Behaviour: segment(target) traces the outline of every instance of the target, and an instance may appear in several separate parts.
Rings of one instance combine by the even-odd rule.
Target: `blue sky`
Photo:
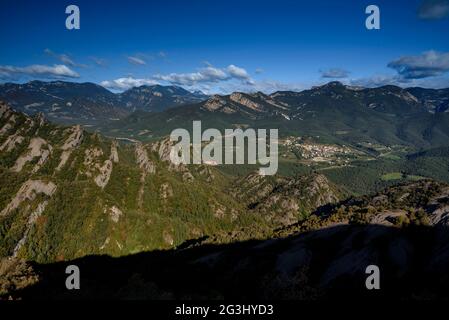
[[[180,85],[192,90],[198,89],[211,93],[261,90],[267,92],[285,89],[301,89],[335,80],[356,85],[375,86],[385,84],[397,84],[402,86],[449,87],[449,0],[365,1],[267,1],[263,0],[217,1],[195,0],[171,1],[53,1],[1,0],[0,5],[0,82],[23,82],[35,79],[48,80],[58,79],[102,84],[112,90],[123,90],[131,86],[156,83]],[[380,9],[381,30],[367,30],[365,26],[365,7],[375,3]],[[81,30],[67,30],[65,7],[71,4],[78,5],[81,13]]]

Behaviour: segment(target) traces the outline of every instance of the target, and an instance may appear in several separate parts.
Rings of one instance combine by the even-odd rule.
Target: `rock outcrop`
[[[137,143],[135,149],[136,160],[139,167],[141,169],[145,176],[151,173],[155,173],[156,168],[153,162],[149,159],[147,151],[144,145],[140,143]]]
[[[75,126],[70,129],[71,133],[61,148],[63,151],[60,158],[60,161],[56,169],[58,171],[62,169],[68,160],[74,148],[75,148],[80,145],[83,139],[83,131],[81,127],[82,126],[76,125],[78,126]]]
[[[231,192],[237,199],[245,201],[248,209],[259,212],[269,220],[282,225],[288,225],[297,221],[300,215],[305,212],[310,212],[321,206],[328,204],[338,202],[339,196],[337,189],[332,186],[325,176],[317,174],[297,177],[269,177],[263,176],[253,173],[236,182]]]
[[[84,162],[83,160],[84,170],[80,172],[90,177],[95,176],[94,181],[99,187],[104,188],[108,183],[113,170],[113,166],[114,158],[118,163],[118,156],[114,150],[111,146],[111,153],[109,158],[102,163],[98,160],[104,153],[100,148],[96,147],[94,148],[90,148],[85,151]]]
[[[0,103],[0,113],[1,115],[0,119],[7,119],[5,124],[0,128],[0,136],[4,136],[7,132],[13,128],[16,122],[16,118],[15,115],[11,109],[7,105],[3,104]]]
[[[26,228],[25,232],[23,236],[16,245],[14,249],[12,257],[16,258],[21,248],[25,243],[28,237],[30,231],[32,227],[33,226],[44,211],[47,205],[48,205],[48,201],[43,201],[45,202],[40,203],[37,207],[30,215],[28,219]]]
[[[120,219],[120,218],[123,214],[123,213],[117,206],[113,206],[110,208],[106,208],[104,211],[104,212],[109,214],[110,219],[115,223],[118,223]]]
[[[169,183],[163,183],[160,187],[159,193],[162,201],[167,202],[168,199],[172,197],[173,197],[173,190]]]
[[[53,182],[49,181],[50,182],[45,182],[41,180],[27,180],[21,187],[15,196],[7,206],[0,212],[0,216],[6,216],[12,211],[18,208],[25,200],[32,201],[36,198],[37,194],[44,194],[49,197],[53,195],[56,190],[57,186]]]
[[[118,151],[117,149],[118,145],[116,140],[113,140],[111,144],[111,153],[110,160],[115,163],[117,163],[119,162],[119,158]]]
[[[18,172],[22,171],[25,164],[33,160],[38,156],[39,160],[32,170],[32,174],[33,173],[37,172],[41,166],[45,163],[53,149],[51,145],[50,145],[43,139],[39,137],[35,137],[37,138],[32,138],[28,147],[28,151],[17,159],[15,164],[12,168],[13,171]]]
[[[5,103],[1,101],[0,102],[0,119],[5,117],[6,118],[11,114],[11,110],[9,106]]]
[[[151,151],[157,153],[161,161],[164,161],[172,163],[170,157],[171,149],[173,145],[173,141],[172,143],[169,138],[166,138],[151,144],[150,147]]]
[[[23,142],[25,138],[17,133],[14,134],[9,136],[8,137],[5,141],[0,147],[0,151],[4,151],[9,152],[13,150],[16,146],[21,144]]]
[[[207,100],[205,104],[204,103],[203,108],[209,111],[215,111],[225,106],[226,105],[226,101],[220,96],[218,95],[214,95],[214,96]]]
[[[104,163],[99,169],[100,173],[94,178],[95,182],[99,187],[103,188],[108,184],[113,167],[112,161],[108,159]]]
[[[149,174],[155,173],[156,168],[153,162],[148,158],[148,154],[146,149],[144,145],[140,143],[136,143],[135,150],[136,160],[138,165],[141,171],[140,182],[140,187],[138,193],[138,200],[137,198],[139,208],[142,208],[143,204],[143,199],[146,176]]]

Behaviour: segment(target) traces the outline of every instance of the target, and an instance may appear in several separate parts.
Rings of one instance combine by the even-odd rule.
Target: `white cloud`
[[[205,67],[199,69],[195,72],[187,73],[179,73],[159,74],[146,78],[136,79],[131,75],[121,78],[99,83],[103,86],[110,89],[121,91],[134,87],[145,85],[153,85],[157,84],[166,85],[179,85],[191,91],[200,90],[207,94],[228,94],[237,91],[250,92],[261,91],[265,93],[271,93],[277,91],[298,91],[306,89],[308,86],[303,83],[284,82],[268,79],[255,81],[244,68],[232,64],[222,68],[218,68],[205,63]]]
[[[146,65],[146,61],[141,58],[134,56],[128,56],[127,58],[129,63],[136,65]]]
[[[55,65],[51,66],[45,65],[31,65],[26,67],[4,66],[0,66],[0,76],[3,78],[16,78],[19,76],[38,76],[48,78],[78,78],[79,74],[71,69],[65,65]]]
[[[308,87],[307,86],[303,84],[299,83],[294,83],[292,82],[290,83],[273,80],[267,79],[269,80],[264,80],[255,82],[251,87],[253,88],[253,91],[260,91],[265,93],[268,94],[278,91],[299,91],[303,90]]]
[[[144,85],[154,85],[159,84],[159,82],[155,80],[151,79],[138,79],[131,77],[123,77],[125,78],[121,78],[109,81],[102,81],[100,84],[104,87],[115,90],[125,90],[129,89],[133,87],[138,87]]]
[[[158,74],[153,77],[156,79],[161,80],[169,82],[173,84],[189,86],[199,85],[197,84],[201,83],[217,83],[222,81],[226,81],[234,79],[242,81],[248,84],[254,83],[251,78],[245,69],[236,66],[232,64],[225,68],[216,68],[209,64],[205,67],[200,69],[196,72],[188,73],[172,73],[165,75]]]
[[[226,69],[230,76],[233,77],[240,79],[249,80],[250,80],[250,77],[246,70],[244,69],[231,64]]]
[[[217,82],[228,79],[228,76],[222,70],[211,67],[206,67],[197,72],[189,73],[171,73],[166,75],[162,75],[158,74],[153,77],[157,79],[180,85],[192,86],[198,83]]]
[[[87,66],[83,64],[79,64],[73,61],[73,59],[71,59],[69,55],[65,54],[58,54],[47,48],[44,51],[46,54],[56,59],[57,59],[66,65],[73,67],[85,67]]]
[[[441,19],[449,15],[449,0],[424,0],[421,5],[418,11],[418,17],[421,19],[430,20],[434,20]]]
[[[255,92],[259,91],[266,94],[270,94],[277,91],[300,91],[305,89],[309,87],[309,86],[301,83],[285,82],[269,79],[265,79],[260,81],[255,81],[251,84],[232,82],[228,82],[224,83],[217,87],[213,87],[206,90],[201,90],[209,94],[229,94],[236,91],[243,92]]]
[[[337,79],[344,78],[348,77],[349,73],[349,71],[339,68],[330,68],[332,69],[324,70],[320,70],[321,76],[323,78],[332,78]]]
[[[98,66],[103,67],[107,66],[107,63],[105,59],[100,58],[93,56],[89,58]]]
[[[406,79],[417,79],[442,75],[442,74],[449,72],[449,52],[442,53],[431,50],[416,56],[403,56],[396,60],[389,63],[387,66],[397,71],[400,76]]]
[[[348,84],[354,86],[368,87],[369,88],[378,87],[388,85],[397,85],[405,83],[403,82],[405,81],[401,81],[401,78],[397,76],[387,75],[374,75],[370,77],[369,77],[353,79],[349,80]]]
[[[413,87],[436,88],[447,88],[447,84],[449,83],[449,79],[445,76],[433,77],[429,78],[411,79],[407,79],[402,77],[398,75],[376,75],[364,78],[352,79],[347,83],[351,85],[373,88],[388,85],[393,85],[403,87]]]

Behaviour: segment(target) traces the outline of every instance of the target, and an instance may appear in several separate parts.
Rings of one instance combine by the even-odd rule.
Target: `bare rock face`
[[[183,172],[182,177],[183,182],[192,182],[194,180],[194,176],[186,169],[187,170]]]
[[[114,163],[118,163],[119,161],[119,157],[117,147],[117,143],[114,139],[111,144],[111,154],[110,158]]]
[[[90,148],[85,150],[85,154],[83,163],[85,168],[86,168],[85,172],[81,172],[83,173],[90,177],[94,174],[93,173],[94,169],[98,168],[99,166],[96,160],[101,156],[103,155],[103,151],[99,148],[95,147],[97,148]]]
[[[100,172],[100,174],[99,175],[95,177],[95,182],[99,187],[104,188],[108,183],[110,178],[111,172],[112,174],[113,165],[111,160],[106,160],[103,165],[99,168]]]
[[[174,244],[174,240],[173,237],[170,232],[166,231],[164,231],[163,234],[163,239],[165,243],[171,246]]]
[[[6,134],[9,130],[13,128],[16,120],[15,121],[15,116],[12,110],[5,104],[0,104],[0,112],[1,116],[0,119],[8,119],[7,121],[0,130],[0,135],[2,135]]]
[[[433,211],[429,218],[430,222],[432,225],[436,225],[449,226],[449,205],[445,205]]]
[[[215,201],[210,204],[210,207],[213,213],[214,217],[219,218],[217,219],[222,219],[225,217],[226,213],[226,207],[223,205]]]
[[[215,111],[225,106],[226,105],[226,101],[223,98],[218,95],[215,95],[207,101],[204,105],[203,108],[209,111]]]
[[[319,174],[313,176],[311,181],[307,189],[307,194],[315,198],[315,206],[318,207],[326,204],[338,202],[339,198],[332,189],[328,180],[324,175]]]
[[[1,101],[0,102],[0,119],[4,117],[6,118],[7,117],[11,114],[11,110],[8,105]]]
[[[172,197],[173,195],[173,190],[169,183],[165,183],[161,185],[160,190],[160,196],[162,200],[165,200]]]
[[[104,242],[99,248],[99,250],[103,250],[107,247],[105,246],[108,246],[110,242],[110,237],[107,237]]]
[[[83,139],[83,132],[82,127],[78,125],[71,128],[70,127],[71,132],[70,136],[68,138],[65,142],[61,149],[63,150],[63,151],[60,158],[60,162],[57,168],[55,169],[58,171],[62,169],[68,160],[71,154],[73,149],[80,145]]]
[[[118,223],[120,219],[120,218],[123,214],[123,213],[118,207],[114,206],[110,207],[112,208],[106,209],[105,208],[105,213],[109,213],[109,216],[111,220],[115,223]]]
[[[1,128],[0,129],[0,136],[2,136],[8,132],[9,130],[13,128],[13,125],[9,122],[8,122]]]
[[[69,151],[63,151],[60,158],[60,162],[57,167],[56,170],[56,171],[60,171],[64,166],[67,162],[71,154],[71,150],[67,150]]]
[[[12,151],[16,146],[21,144],[23,141],[24,139],[25,138],[17,133],[14,134],[9,136],[6,140],[0,147],[0,151],[4,151],[5,150],[8,152]]]
[[[35,199],[37,194],[44,194],[50,197],[53,195],[56,190],[57,186],[53,182],[49,181],[50,182],[46,182],[39,180],[27,180],[21,187],[15,196],[7,206],[1,211],[0,216],[6,216],[12,211],[16,209],[26,200],[31,201]]]
[[[41,127],[46,123],[46,120],[44,114],[41,112],[39,112],[36,116],[36,120],[40,128]]]
[[[228,114],[232,114],[237,112],[236,110],[228,106],[224,106],[221,110],[223,113]]]
[[[449,186],[448,188],[444,188],[440,194],[432,199],[429,203],[428,208],[429,215],[428,216],[430,224],[436,226],[445,226],[445,227],[449,226],[449,201],[448,203],[449,195]]]
[[[259,173],[252,173],[241,179],[236,182],[236,187],[231,189],[231,194],[239,200],[245,200],[249,203],[257,203],[259,199],[267,197],[274,188],[274,187],[266,177],[258,174]]]
[[[26,163],[32,161],[35,157],[39,157],[38,163],[34,167],[32,171],[34,173],[38,171],[39,169],[45,162],[48,158],[52,150],[52,146],[48,144],[45,140],[39,137],[31,139],[28,149],[27,153],[23,154],[17,159],[15,164],[12,168],[12,171],[19,172],[21,171]]]
[[[48,205],[48,201],[43,201],[45,202],[40,203],[37,207],[30,215],[27,222],[27,227],[23,236],[16,245],[13,252],[13,257],[17,257],[18,254],[21,248],[25,243],[28,237],[30,231],[32,227],[33,226],[44,211],[47,205]]]
[[[25,130],[26,133],[30,128],[31,128],[35,126],[35,121],[31,118],[27,116],[27,117],[25,121],[25,125],[27,126],[23,126]],[[38,134],[36,133],[35,135],[37,136]]]
[[[143,204],[143,200],[145,181],[147,175],[151,173],[155,173],[156,168],[154,164],[150,160],[148,157],[147,151],[144,145],[138,142],[135,149],[136,159],[138,165],[141,170],[140,184],[141,184],[139,189],[137,202],[138,201],[139,208],[142,208]]]
[[[104,188],[108,184],[113,168],[113,163],[114,155],[112,152],[109,158],[102,163],[97,159],[104,155],[103,151],[99,147],[94,148],[90,148],[85,151],[85,155],[83,163],[85,169],[79,172],[89,177],[95,176],[94,181],[99,187]]]
[[[47,122],[43,113],[41,112],[40,112],[36,115],[35,115],[34,119],[32,118],[27,119],[27,122],[29,122],[29,127],[33,127],[37,122],[37,129],[35,133],[35,136],[38,136],[40,128],[44,126],[46,123]]]
[[[259,112],[263,112],[265,111],[262,105],[250,100],[249,98],[245,97],[245,95],[237,92],[230,95],[231,102],[232,101],[238,103],[252,110]]]
[[[289,105],[285,103],[276,101],[271,97],[259,92],[251,94],[246,94],[238,92],[234,92],[226,98],[216,95],[210,98],[202,107],[202,109],[212,112],[220,112],[230,114],[240,112],[254,118],[254,113],[266,113],[272,111],[278,113],[281,111],[289,109]]]
[[[173,141],[172,143],[168,137],[164,139],[156,142],[150,145],[151,152],[152,151],[158,153],[159,158],[163,161],[170,162],[171,162],[170,157],[171,148],[173,145]]]
[[[76,147],[82,142],[83,136],[83,131],[80,125],[78,125],[71,128],[72,133],[71,134],[65,142],[61,149],[64,150],[68,150],[72,149]]]
[[[151,173],[155,173],[155,166],[152,161],[149,160],[148,156],[147,151],[144,145],[140,143],[137,143],[135,151],[137,163],[142,171],[145,172],[145,175]]]
[[[211,169],[206,165],[207,166],[202,166],[199,172],[201,176],[205,177],[207,182],[212,182],[215,178],[215,176]]]
[[[340,199],[325,176],[317,174],[309,176],[303,176],[295,178],[291,177],[266,177],[253,173],[237,181],[235,186],[231,192],[233,196],[240,200],[245,200],[248,208],[259,212],[266,217],[267,220],[283,225],[288,225],[297,221],[299,214],[304,211],[310,212],[323,205],[336,202]]]
[[[113,168],[113,163],[118,163],[119,161],[118,153],[117,149],[117,145],[116,141],[113,141],[111,145],[111,152],[110,156],[108,160],[104,161],[103,165],[99,168],[100,173],[95,179],[96,184],[100,187],[103,188],[108,184]]]
[[[370,224],[374,224],[388,226],[394,226],[395,224],[396,219],[401,218],[399,217],[406,218],[407,216],[407,212],[403,210],[389,210],[391,211],[386,211],[378,213],[371,219]]]
[[[16,146],[21,144],[25,139],[25,137],[30,130],[34,127],[35,123],[33,119],[29,117],[26,117],[25,122],[14,130],[13,134],[9,135],[0,147],[0,151],[4,151],[9,152],[13,150]],[[3,105],[2,117],[9,118],[5,124],[0,130],[0,136],[4,135],[14,128],[15,121],[16,115],[8,106]],[[34,134],[34,136],[38,136],[38,129]],[[0,107],[2,107],[1,102],[0,103]]]
[[[280,109],[287,110],[289,109],[289,105],[285,103],[281,102],[278,102],[272,99],[271,97],[259,92],[252,94],[253,97],[258,98],[271,105],[272,106],[273,106]]]
[[[171,149],[175,142],[170,141],[169,137],[164,139],[156,142],[150,145],[151,151],[156,152],[161,160],[169,163],[168,168],[170,171],[174,171],[182,173],[182,180],[185,182],[190,182],[194,180],[194,177],[186,165],[182,164],[175,164],[171,161],[170,157]]]

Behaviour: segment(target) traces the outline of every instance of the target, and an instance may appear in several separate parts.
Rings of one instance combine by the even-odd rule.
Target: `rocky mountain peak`
[[[338,88],[346,88],[346,86],[342,83],[339,81],[332,81],[320,86],[311,87],[313,88],[311,89],[321,89]]]
[[[1,101],[0,102],[0,118],[4,118],[2,117],[8,115],[11,113],[11,109],[5,102]]]
[[[217,110],[226,105],[226,100],[222,97],[219,95],[214,95],[205,102],[207,103],[204,103],[203,108],[209,111],[213,111]]]
[[[236,93],[232,93],[229,97],[231,101],[235,102],[244,106],[254,111],[261,112],[265,111],[264,110],[263,106],[259,103],[256,102],[252,100],[250,95],[244,93],[238,92],[234,92]]]

